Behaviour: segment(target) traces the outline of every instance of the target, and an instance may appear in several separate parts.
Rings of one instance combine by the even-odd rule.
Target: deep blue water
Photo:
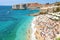
[[[0,6],[0,40],[26,40],[26,36],[27,34],[26,35],[27,29],[27,28],[31,27],[29,26],[34,16],[27,16],[27,14],[32,14],[40,11],[38,10],[28,10],[30,9],[22,10],[12,10],[12,7],[10,6]]]

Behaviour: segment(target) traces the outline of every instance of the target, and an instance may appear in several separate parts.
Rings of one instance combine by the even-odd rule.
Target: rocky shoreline
[[[52,15],[45,14],[37,16],[33,19],[32,25],[31,27],[33,32],[35,30],[35,32],[34,33],[32,32],[33,35],[35,35],[35,37],[31,36],[32,38],[31,40],[48,40],[49,39],[49,40],[55,40],[56,37],[57,35],[60,35],[60,31],[59,31],[60,30],[60,21],[55,21],[50,19],[50,18],[52,18]],[[34,38],[34,39],[33,39]]]
[[[58,35],[60,39],[60,8],[59,10],[60,6],[59,7],[60,3],[54,3],[56,4],[52,5],[47,4],[47,8],[46,6],[41,7],[43,8],[40,7],[40,10],[41,12],[33,14],[26,14],[29,16],[35,16],[33,19],[32,23],[31,24],[31,29],[30,40],[56,40],[56,39]],[[49,6],[48,7],[48,5],[49,5]]]

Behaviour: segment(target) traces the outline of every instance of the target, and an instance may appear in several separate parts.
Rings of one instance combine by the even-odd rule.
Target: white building
[[[12,9],[26,9],[26,4],[20,4],[16,5],[14,5],[13,4]]]

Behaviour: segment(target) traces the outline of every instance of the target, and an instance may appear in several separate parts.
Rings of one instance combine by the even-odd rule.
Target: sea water
[[[30,9],[22,10],[12,10],[12,7],[10,6],[0,6],[0,40],[26,40],[26,37],[27,33],[26,33],[28,28],[29,28],[32,20],[34,16],[27,16],[27,14],[32,14],[40,11],[35,9],[36,10],[28,10]]]

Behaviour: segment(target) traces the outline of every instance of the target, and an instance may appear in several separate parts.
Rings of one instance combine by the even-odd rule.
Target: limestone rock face
[[[33,24],[35,24],[36,31],[35,34],[36,40],[55,40],[55,37],[60,34],[60,21],[56,21],[49,19],[53,17],[53,16],[45,14],[46,15],[40,15],[34,18],[36,19],[33,21]]]

